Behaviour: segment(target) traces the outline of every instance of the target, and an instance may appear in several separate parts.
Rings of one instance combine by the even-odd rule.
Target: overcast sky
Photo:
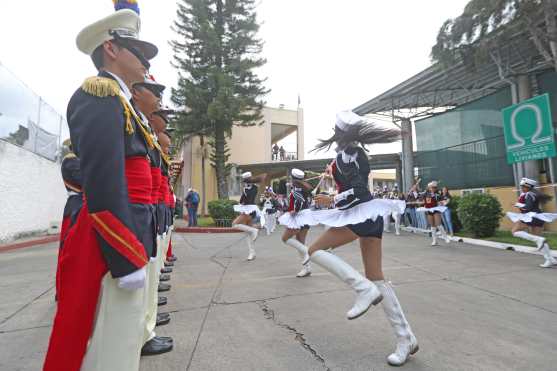
[[[296,108],[298,93],[305,112],[305,143],[306,151],[314,146],[317,139],[330,135],[336,111],[354,108],[424,69],[430,64],[429,53],[441,25],[447,18],[458,16],[469,0],[394,0],[382,1],[360,0],[262,0],[258,9],[259,20],[262,24],[260,35],[265,42],[264,56],[269,60],[260,73],[268,78],[267,85],[272,91],[267,98],[268,105],[275,106],[285,104],[287,108]],[[59,112],[64,114],[69,98],[85,77],[95,74],[91,61],[75,48],[75,37],[84,26],[114,11],[110,0],[68,1],[28,0],[24,1],[2,1],[0,8],[2,19],[0,23],[0,61]],[[169,28],[175,17],[176,5],[175,0],[140,0],[142,24],[142,37],[157,44],[160,50],[159,56],[153,61],[151,71],[158,80],[168,85],[175,84],[177,74],[170,64],[172,54],[167,42],[176,36]],[[399,152],[401,147],[397,144],[376,149],[372,152]]]

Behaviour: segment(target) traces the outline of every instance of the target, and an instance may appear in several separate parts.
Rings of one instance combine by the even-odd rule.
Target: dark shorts
[[[534,217],[531,222],[522,222],[525,224],[531,227],[543,227],[545,223],[545,222],[541,220]]]
[[[439,211],[426,211],[427,216],[428,215],[441,214],[441,212]]]
[[[255,219],[257,215],[255,211],[251,212],[253,213],[247,214],[246,215],[250,216],[253,221]]]
[[[381,239],[382,237],[384,225],[383,218],[379,217],[374,221],[369,219],[361,223],[349,225],[347,225],[347,229],[348,228],[359,237],[373,237]]]

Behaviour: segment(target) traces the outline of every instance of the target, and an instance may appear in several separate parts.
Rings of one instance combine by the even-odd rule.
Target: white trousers
[[[146,295],[144,299],[145,321],[145,326],[143,340],[144,344],[156,336],[155,329],[157,316],[158,298],[158,287],[160,275],[160,271],[162,262],[161,260],[162,252],[161,239],[157,238],[157,256],[151,259],[148,265],[147,270]]]
[[[145,318],[144,305],[145,288],[132,291],[118,288],[118,279],[112,278],[108,272],[102,280],[93,333],[80,371],[137,371],[139,367],[140,354],[143,343],[143,335]]]

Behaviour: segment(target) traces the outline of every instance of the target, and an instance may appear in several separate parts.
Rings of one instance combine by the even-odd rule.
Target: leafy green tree
[[[472,65],[490,60],[501,66],[501,57],[499,51],[513,42],[513,38],[516,34],[526,31],[529,35],[527,42],[532,42],[542,57],[557,70],[557,1],[553,0],[471,0],[466,6],[463,12],[459,17],[445,21],[438,34],[436,44],[432,49],[431,55],[433,60],[449,66],[457,60],[462,59]]]
[[[172,102],[183,109],[175,121],[178,136],[197,134],[206,135],[212,150],[210,160],[216,171],[218,198],[228,198],[227,182],[229,151],[226,141],[231,135],[233,125],[250,126],[262,123],[263,96],[269,92],[264,86],[264,80],[257,76],[255,70],[265,64],[266,60],[260,57],[263,44],[257,37],[259,26],[256,19],[256,0],[179,0],[176,20],[173,25],[178,38],[170,43],[174,52],[174,66],[178,69],[179,77],[177,88],[172,90]]]

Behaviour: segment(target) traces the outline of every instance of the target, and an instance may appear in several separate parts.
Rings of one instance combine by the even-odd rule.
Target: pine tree
[[[264,80],[258,77],[255,70],[265,64],[266,60],[260,57],[263,44],[257,37],[259,26],[256,19],[255,0],[178,0],[177,19],[174,23],[174,29],[178,36],[171,44],[174,51],[174,66],[178,69],[179,75],[178,87],[172,90],[172,101],[184,110],[175,121],[180,136],[199,134],[208,136],[212,151],[210,159],[216,171],[218,198],[228,198],[227,176],[228,172],[227,162],[229,155],[226,140],[231,134],[233,125],[246,126],[262,124],[263,96],[268,93],[264,86]]]

